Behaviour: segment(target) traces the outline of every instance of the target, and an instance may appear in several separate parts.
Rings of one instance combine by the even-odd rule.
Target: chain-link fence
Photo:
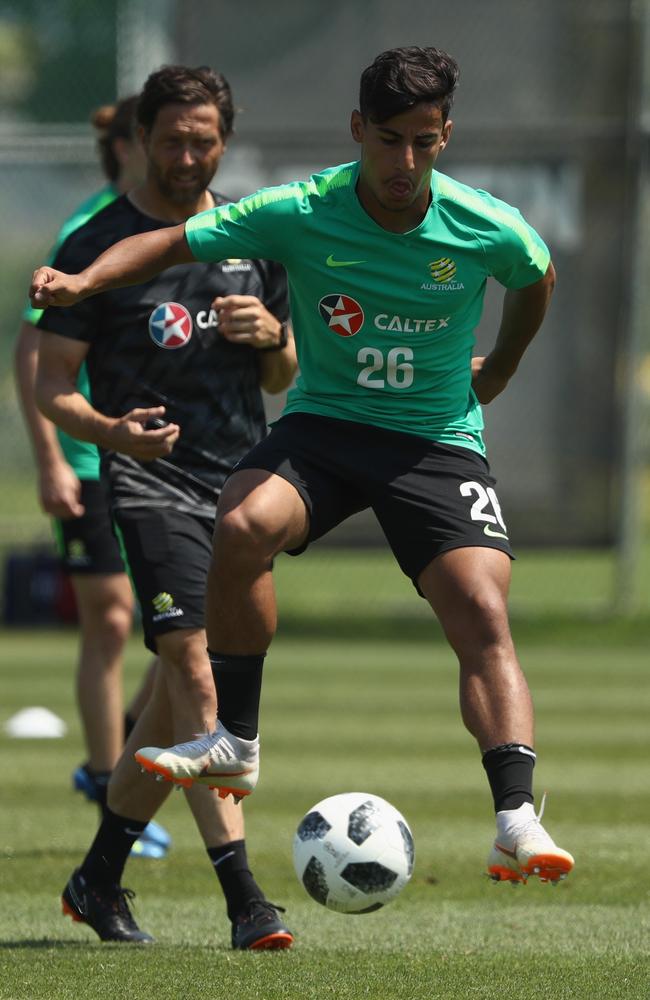
[[[544,5],[528,0],[458,0],[452,6],[435,0],[331,0],[311,3],[217,0],[19,0],[0,2],[0,186],[4,227],[2,372],[0,410],[5,432],[0,447],[5,486],[0,512],[0,544],[5,548],[47,536],[47,525],[36,509],[31,459],[13,389],[11,354],[28,278],[69,211],[101,181],[87,119],[94,106],[138,89],[150,71],[165,62],[208,63],[226,73],[239,108],[235,132],[215,186],[233,197],[356,157],[348,126],[350,109],[356,105],[359,73],[380,50],[400,44],[435,44],[450,51],[461,64],[461,82],[453,113],[456,129],[439,169],[518,206],[550,245],[559,278],[550,314],[507,392],[486,411],[486,441],[514,539],[521,545],[601,547],[625,552],[618,587],[623,591],[636,571],[635,554],[641,546],[638,482],[648,453],[648,377],[647,298],[640,294],[650,259],[639,217],[647,220],[648,60],[648,0],[549,0]],[[371,518],[361,516],[334,534],[332,541],[348,545],[381,543]],[[497,286],[489,291],[476,351],[488,351],[497,331],[501,294]]]

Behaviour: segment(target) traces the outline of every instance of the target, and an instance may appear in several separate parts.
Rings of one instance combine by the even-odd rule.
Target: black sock
[[[125,712],[124,717],[124,737],[125,743],[129,737],[136,723],[137,719],[130,715],[129,712]]]
[[[518,743],[511,743],[494,747],[484,753],[482,760],[492,792],[496,812],[507,809],[516,809],[525,802],[533,803],[532,780],[536,756],[531,747]]]
[[[106,807],[103,819],[95,838],[80,868],[81,873],[90,884],[104,886],[120,884],[123,871],[133,844],[140,836],[148,822],[119,816]]]
[[[265,654],[242,656],[213,652],[208,649],[208,654],[216,687],[219,719],[232,734],[245,740],[254,740],[258,733],[259,713],[262,679],[262,670]]]
[[[226,901],[228,917],[232,921],[241,913],[245,911],[247,904],[254,899],[265,899],[264,894],[256,882],[248,866],[245,841],[240,839],[221,846],[206,849],[219,880]]]

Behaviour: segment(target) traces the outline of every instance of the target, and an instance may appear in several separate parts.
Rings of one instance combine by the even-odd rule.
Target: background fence
[[[650,366],[648,142],[650,127],[650,4],[645,0],[546,0],[457,0],[452,6],[436,0],[331,0],[297,4],[291,0],[120,0],[6,0],[0,3],[0,186],[3,232],[0,415],[4,430],[0,450],[4,484],[0,504],[0,546],[3,552],[50,537],[47,522],[37,510],[32,462],[16,400],[11,368],[14,337],[31,269],[41,260],[65,215],[101,181],[87,117],[96,105],[137,90],[150,71],[166,62],[209,63],[229,77],[240,113],[216,186],[233,197],[356,157],[348,129],[349,111],[356,105],[359,73],[380,50],[400,44],[435,44],[450,51],[461,64],[461,83],[454,108],[455,134],[439,165],[443,171],[517,205],[550,245],[559,278],[550,314],[507,393],[486,410],[487,444],[516,546],[590,549],[604,558],[602,604],[627,608],[649,606],[643,485],[648,463]],[[361,515],[332,535],[328,543],[349,546],[382,544],[371,518]],[[476,350],[487,351],[494,339],[502,294],[490,288]],[[555,596],[559,603],[576,601],[576,584],[558,575]],[[358,599],[376,605],[384,577]],[[589,591],[589,567],[582,585]]]

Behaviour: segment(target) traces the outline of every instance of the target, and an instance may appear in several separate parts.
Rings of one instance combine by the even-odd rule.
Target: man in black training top
[[[168,788],[142,777],[132,753],[145,742],[186,740],[213,727],[216,704],[204,629],[204,597],[217,498],[231,467],[267,432],[260,388],[277,393],[290,383],[297,364],[289,326],[286,276],[280,264],[247,258],[193,267],[177,266],[136,287],[112,291],[65,310],[47,309],[38,324],[43,332],[36,392],[44,413],[73,437],[100,445],[103,475],[109,484],[113,516],[123,539],[142,611],[146,646],[160,656],[162,667],[150,701],[134,729],[108,786],[108,811],[84,861],[72,875],[63,893],[63,910],[93,928],[103,940],[149,941],[132,917],[120,879],[132,845],[166,797]],[[136,111],[147,161],[146,181],[93,217],[62,244],[53,265],[77,273],[119,238],[175,226],[197,212],[228,201],[208,188],[232,130],[234,111],[227,80],[210,69],[168,66],[148,77]],[[289,947],[293,937],[254,880],[247,863],[241,808],[206,789],[187,787],[187,798],[224,892],[235,948]],[[77,391],[75,378],[84,360],[88,368],[92,404]]]

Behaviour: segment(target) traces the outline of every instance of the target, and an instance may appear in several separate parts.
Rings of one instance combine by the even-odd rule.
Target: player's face
[[[178,205],[195,202],[209,185],[226,147],[221,135],[219,111],[213,103],[199,105],[169,104],[162,107],[158,113],[151,131],[142,136],[147,157],[147,181],[155,186],[161,195]]]
[[[353,137],[361,146],[361,167],[357,191],[360,201],[368,213],[383,227],[395,231],[405,231],[419,224],[429,205],[431,174],[439,153],[444,149],[450,137],[452,126],[451,119],[444,123],[440,109],[432,104],[419,104],[414,107],[381,123],[364,120],[358,110],[352,113],[351,128]]]

